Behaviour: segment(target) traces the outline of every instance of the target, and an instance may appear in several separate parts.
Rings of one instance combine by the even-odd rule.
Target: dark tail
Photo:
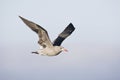
[[[31,52],[34,54],[40,54],[37,52]]]

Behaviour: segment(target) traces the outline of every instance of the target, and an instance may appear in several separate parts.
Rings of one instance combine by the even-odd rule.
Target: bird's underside
[[[70,36],[75,29],[72,23],[71,23],[66,27],[62,33],[60,33],[60,35],[55,39],[53,43],[51,41],[49,37],[48,33],[44,28],[37,24],[24,18],[20,16],[19,16],[26,25],[31,29],[38,34],[39,39],[38,43],[40,43],[38,44],[44,48],[39,50],[35,52],[33,52],[33,53],[45,55],[52,56],[58,55],[59,53],[65,50],[65,48],[63,47],[61,47],[61,43],[69,36]]]

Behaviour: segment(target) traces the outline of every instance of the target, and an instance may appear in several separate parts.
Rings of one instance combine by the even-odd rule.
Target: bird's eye
[[[60,47],[60,49],[63,49],[63,47]]]

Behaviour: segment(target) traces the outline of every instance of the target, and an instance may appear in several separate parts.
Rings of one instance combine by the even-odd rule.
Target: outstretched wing
[[[53,45],[56,46],[60,46],[64,39],[65,39],[72,34],[72,33],[75,29],[75,28],[71,22],[60,35],[54,40]]]
[[[53,45],[50,40],[48,34],[46,30],[37,24],[26,19],[20,16],[19,16],[25,24],[35,32],[37,33],[39,37],[39,41],[38,42],[43,48],[48,47],[54,46]]]

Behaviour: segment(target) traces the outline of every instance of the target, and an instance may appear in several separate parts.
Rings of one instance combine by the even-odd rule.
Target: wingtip
[[[27,20],[28,21],[30,21],[20,16],[19,17],[25,24]]]
[[[18,15],[19,18],[23,18],[22,17]]]
[[[74,25],[70,22],[71,23],[68,25],[72,25],[72,26]]]
[[[18,17],[21,17],[19,14]]]
[[[67,26],[71,26],[74,30],[75,29],[74,25],[70,22],[71,23]]]
[[[71,21],[70,24],[72,24]]]

